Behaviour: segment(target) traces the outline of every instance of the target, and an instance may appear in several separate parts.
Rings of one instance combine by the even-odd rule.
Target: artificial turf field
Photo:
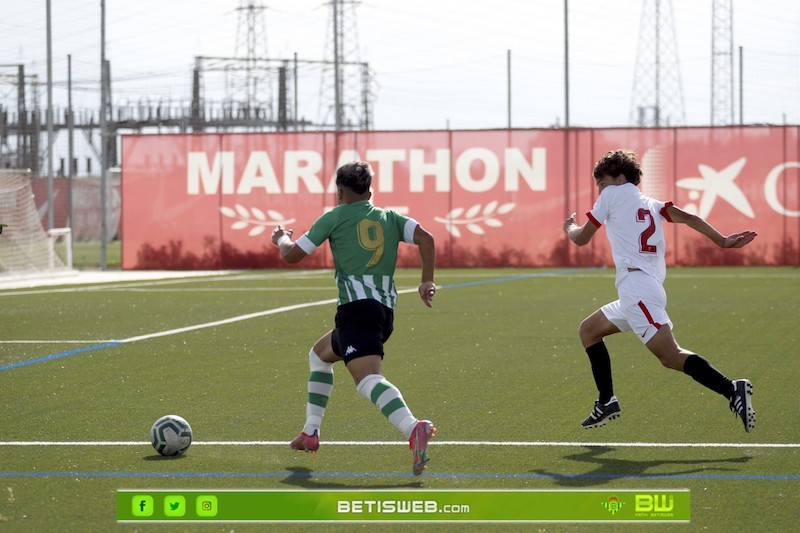
[[[401,435],[370,403],[358,395],[344,366],[336,364],[334,389],[322,428],[322,444],[318,455],[293,452],[287,444],[303,427],[309,347],[333,325],[335,290],[331,271],[254,271],[209,277],[0,291],[0,531],[175,531],[253,531],[271,528],[345,530],[373,528],[372,524],[117,524],[115,501],[117,489],[278,489],[285,490],[428,489],[485,490],[504,489],[691,490],[691,524],[472,523],[388,524],[385,529],[584,531],[634,530],[793,531],[800,520],[800,429],[797,423],[800,332],[800,270],[793,268],[739,268],[670,268],[665,286],[679,344],[704,356],[728,377],[751,379],[758,426],[749,435],[728,408],[727,402],[679,372],[664,369],[631,333],[607,337],[623,417],[593,431],[579,428],[596,395],[588,361],[576,333],[581,319],[615,296],[612,270],[568,269],[439,270],[434,309],[425,308],[415,293],[418,271],[398,271],[396,282],[401,294],[383,368],[417,417],[432,419],[440,431],[428,450],[432,460],[423,477],[411,475],[411,455]],[[158,417],[175,412],[191,422],[195,441],[183,457],[162,459],[149,444],[149,427]]]

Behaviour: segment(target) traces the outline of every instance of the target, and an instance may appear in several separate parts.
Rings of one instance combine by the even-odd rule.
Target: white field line
[[[275,314],[311,307],[329,304],[333,304],[337,302],[336,298],[329,299],[286,306],[248,314],[233,317],[216,321],[157,332],[116,340],[94,341],[100,343],[117,342],[122,344],[161,337],[224,325]],[[417,288],[410,288],[396,291],[400,294],[414,292],[418,290]],[[92,344],[93,341],[74,341],[88,344]],[[7,341],[8,343],[19,342],[21,341]],[[25,341],[28,342],[37,342],[35,341]]]
[[[136,280],[126,279],[127,272],[121,274],[116,281],[111,276],[108,282],[98,282],[90,284],[83,284],[76,286],[37,290],[33,289],[21,291],[10,289],[6,290],[0,290],[0,296],[39,295],[58,293],[69,293],[87,291],[97,291],[149,287],[195,283],[207,281],[230,281],[289,278],[307,277],[314,278],[323,274],[330,278],[330,270],[316,270],[312,271],[290,270],[255,274],[247,273],[235,275],[225,274],[206,276],[194,276],[179,278],[173,278],[153,280]],[[69,284],[68,280],[63,284]]]
[[[99,344],[111,342],[119,342],[116,340],[97,340],[90,339],[86,340],[0,340],[0,344]]]
[[[132,337],[125,339],[101,341],[97,341],[102,343],[109,342],[128,343],[208,328],[290,311],[334,303],[338,300],[334,298],[281,307],[206,323]],[[41,294],[51,292],[74,292],[89,289],[94,290],[132,288],[140,288],[144,286],[150,286],[198,282],[199,277],[190,279],[175,279],[152,281],[141,283],[107,284],[50,290],[46,291],[29,291],[33,294]],[[245,273],[241,278],[260,276],[264,278],[268,277],[275,278],[302,275],[315,276],[321,271],[280,271],[282,272],[255,275]],[[416,292],[417,288],[408,288],[396,291],[401,294]],[[28,294],[28,291],[4,293],[0,290],[0,295]],[[65,341],[63,342],[93,344],[95,341],[78,341]],[[238,276],[225,276],[221,279],[236,279]],[[24,342],[22,341],[2,341],[6,343]],[[203,278],[208,280],[213,278]]]
[[[232,288],[218,287],[213,288],[207,287],[181,288],[161,288],[157,289],[137,287],[123,288],[112,288],[104,290],[116,292],[157,292],[161,293],[166,292],[262,292],[312,291],[325,291],[335,293],[337,287],[330,285],[326,286],[312,287],[292,286],[294,287],[236,287]]]
[[[281,307],[253,313],[233,317],[226,319],[169,330],[142,335],[119,340],[120,343],[128,343],[160,337],[223,325],[280,313],[317,306],[336,303],[337,298],[329,299]],[[397,290],[398,294],[417,292],[417,288]]]
[[[336,303],[337,299],[330,299],[287,306],[238,316],[211,322],[169,330],[142,335],[120,340],[119,343],[128,343],[176,334],[229,324],[251,319],[314,306]]]
[[[127,281],[115,283],[100,283],[49,289],[9,290],[0,289],[0,296],[41,295],[59,293],[71,293],[85,291],[120,291],[143,292],[149,287],[194,283],[202,281],[230,281],[305,277],[312,278],[323,276],[330,277],[331,270],[323,269],[310,271],[293,270],[254,274],[250,273],[235,275],[202,276],[143,281]],[[681,279],[705,278],[744,279],[798,279],[798,274],[791,272],[741,274],[739,273],[710,273],[695,272],[691,273],[668,273],[668,278]],[[495,278],[499,274],[495,272],[476,273],[460,272],[449,275],[440,276],[439,285],[446,285],[458,282],[453,279],[442,281],[447,278],[468,279]],[[188,291],[213,291],[218,290],[233,291],[237,290],[258,291],[323,290],[334,290],[327,287],[312,287],[308,288],[236,288],[222,289],[200,288],[184,289]],[[614,276],[614,270],[609,268],[570,272],[571,277],[598,277],[605,278]],[[394,279],[415,278],[419,275],[397,271]],[[509,277],[525,274],[509,272]]]
[[[444,446],[518,447],[609,447],[632,448],[800,448],[800,443],[673,443],[651,442],[578,442],[556,441],[431,441],[428,445]],[[150,446],[150,441],[0,441],[0,447],[35,447],[68,446],[98,447],[103,446]],[[290,441],[193,441],[192,446],[287,446]],[[408,445],[407,441],[324,441],[324,446],[383,446]]]

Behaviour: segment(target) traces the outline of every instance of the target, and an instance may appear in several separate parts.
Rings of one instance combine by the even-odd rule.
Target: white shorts
[[[643,344],[648,343],[662,325],[667,325],[672,329],[672,323],[666,311],[667,297],[662,284],[651,276],[641,271],[629,272],[617,285],[618,294],[620,299],[600,307],[606,318],[616,326],[621,332],[630,331],[635,332]]]

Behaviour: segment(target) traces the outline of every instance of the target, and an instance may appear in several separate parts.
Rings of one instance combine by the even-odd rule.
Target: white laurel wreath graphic
[[[266,212],[256,207],[248,208],[239,204],[235,204],[234,208],[224,206],[220,207],[220,211],[224,216],[237,219],[230,227],[234,230],[243,230],[252,226],[248,234],[252,237],[260,235],[270,226],[275,227],[279,225],[289,224],[293,223],[296,219],[285,219],[283,215],[279,212],[268,208]]]
[[[467,230],[474,234],[481,235],[485,235],[485,231],[480,222],[489,227],[495,228],[503,226],[501,221],[494,217],[494,215],[503,215],[509,213],[515,208],[516,204],[512,202],[499,205],[498,201],[492,201],[484,207],[478,203],[467,209],[462,207],[454,208],[444,217],[434,217],[435,221],[443,223],[448,232],[455,237],[461,237],[461,232],[457,226],[464,225]]]

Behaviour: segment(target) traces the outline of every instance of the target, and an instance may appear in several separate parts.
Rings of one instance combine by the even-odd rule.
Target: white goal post
[[[71,232],[69,228],[60,228],[44,231],[33,197],[29,174],[21,170],[0,170],[0,222],[3,226],[0,236],[0,276],[11,274],[45,274],[72,270],[72,257]]]
[[[68,269],[72,269],[73,265],[72,242],[72,232],[70,228],[54,228],[47,231],[49,255],[49,269],[54,269],[59,268],[58,261],[62,262],[62,266]]]

